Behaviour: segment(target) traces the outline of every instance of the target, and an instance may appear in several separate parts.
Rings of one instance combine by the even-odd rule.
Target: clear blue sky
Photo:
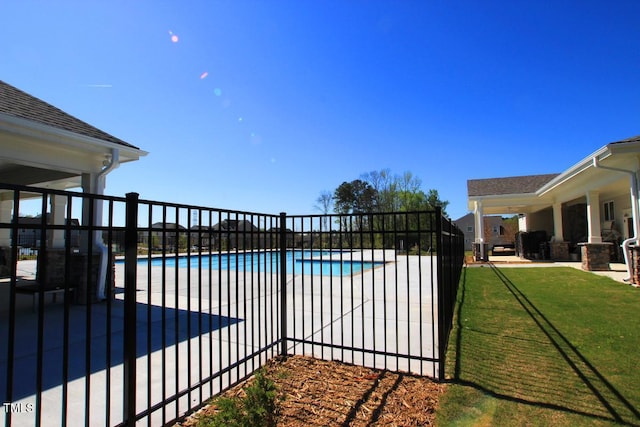
[[[46,101],[87,122],[150,153],[138,162],[125,164],[108,176],[106,193],[119,196],[134,190],[146,199],[270,213],[312,213],[317,194],[359,177],[362,173],[387,168],[398,174],[409,170],[422,179],[424,191],[434,187],[451,204],[448,210],[453,219],[466,214],[466,179],[561,172],[604,145],[640,133],[640,1],[390,1],[156,1],[57,1],[5,0],[0,3],[0,79]]]

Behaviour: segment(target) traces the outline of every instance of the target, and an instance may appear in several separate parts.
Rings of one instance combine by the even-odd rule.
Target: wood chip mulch
[[[445,386],[434,382],[427,378],[404,373],[377,370],[338,362],[329,362],[302,356],[292,356],[285,359],[274,359],[266,365],[266,376],[275,382],[280,398],[278,402],[278,426],[287,427],[303,426],[308,427],[321,426],[434,426],[434,412]],[[196,426],[199,417],[216,411],[215,405],[209,405],[175,425],[186,427]],[[228,396],[242,396],[242,383],[224,394]]]

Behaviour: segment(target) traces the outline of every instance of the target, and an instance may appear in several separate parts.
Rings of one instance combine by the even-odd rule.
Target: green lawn
[[[530,426],[640,425],[640,291],[607,278],[569,268],[483,268],[465,268],[459,290],[457,314],[450,341],[447,370],[451,384],[442,399],[437,416],[438,426]]]

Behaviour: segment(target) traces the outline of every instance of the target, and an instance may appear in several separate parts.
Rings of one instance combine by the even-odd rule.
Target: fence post
[[[437,246],[437,282],[438,320],[438,381],[444,380],[445,372],[446,336],[447,332],[446,319],[446,293],[444,275],[444,252],[445,248],[442,225],[442,213],[440,207],[436,207],[435,213]]]
[[[286,212],[280,212],[280,226],[279,228],[280,238],[279,252],[280,258],[280,318],[281,342],[280,355],[285,356],[287,355],[287,276],[286,271],[287,267],[286,262],[287,239],[286,222]]]
[[[136,308],[137,244],[138,193],[126,193],[125,248],[125,256],[124,329],[124,408],[124,426],[135,426],[136,408],[136,339],[137,323]]]

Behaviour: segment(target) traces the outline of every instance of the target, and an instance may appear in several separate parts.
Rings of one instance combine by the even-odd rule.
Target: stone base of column
[[[38,269],[37,276],[37,280],[46,287],[57,287],[64,288],[68,280],[69,286],[74,289],[74,301],[79,304],[95,303],[99,301],[97,294],[98,278],[100,262],[100,254],[94,252],[90,258],[86,253],[71,253],[69,263],[69,275],[65,276],[65,263],[66,251],[63,249],[54,249],[48,248],[46,254],[46,262],[45,275]],[[91,262],[91,275],[88,274],[89,262]],[[112,285],[114,284],[112,275]]]
[[[473,243],[473,252],[475,261],[480,262],[486,262],[489,260],[488,251],[488,244],[484,243]]]
[[[634,285],[640,285],[640,247],[636,246],[630,248],[631,250],[631,260],[632,266],[631,283]]]
[[[610,263],[610,247],[613,243],[580,243],[578,244],[581,248],[582,260],[582,269],[588,271],[603,271],[610,270],[609,261]]]
[[[9,277],[11,272],[12,262],[12,252],[10,247],[0,247],[0,278],[5,277]]]
[[[551,260],[570,260],[569,249],[569,242],[550,242],[550,254]]]

